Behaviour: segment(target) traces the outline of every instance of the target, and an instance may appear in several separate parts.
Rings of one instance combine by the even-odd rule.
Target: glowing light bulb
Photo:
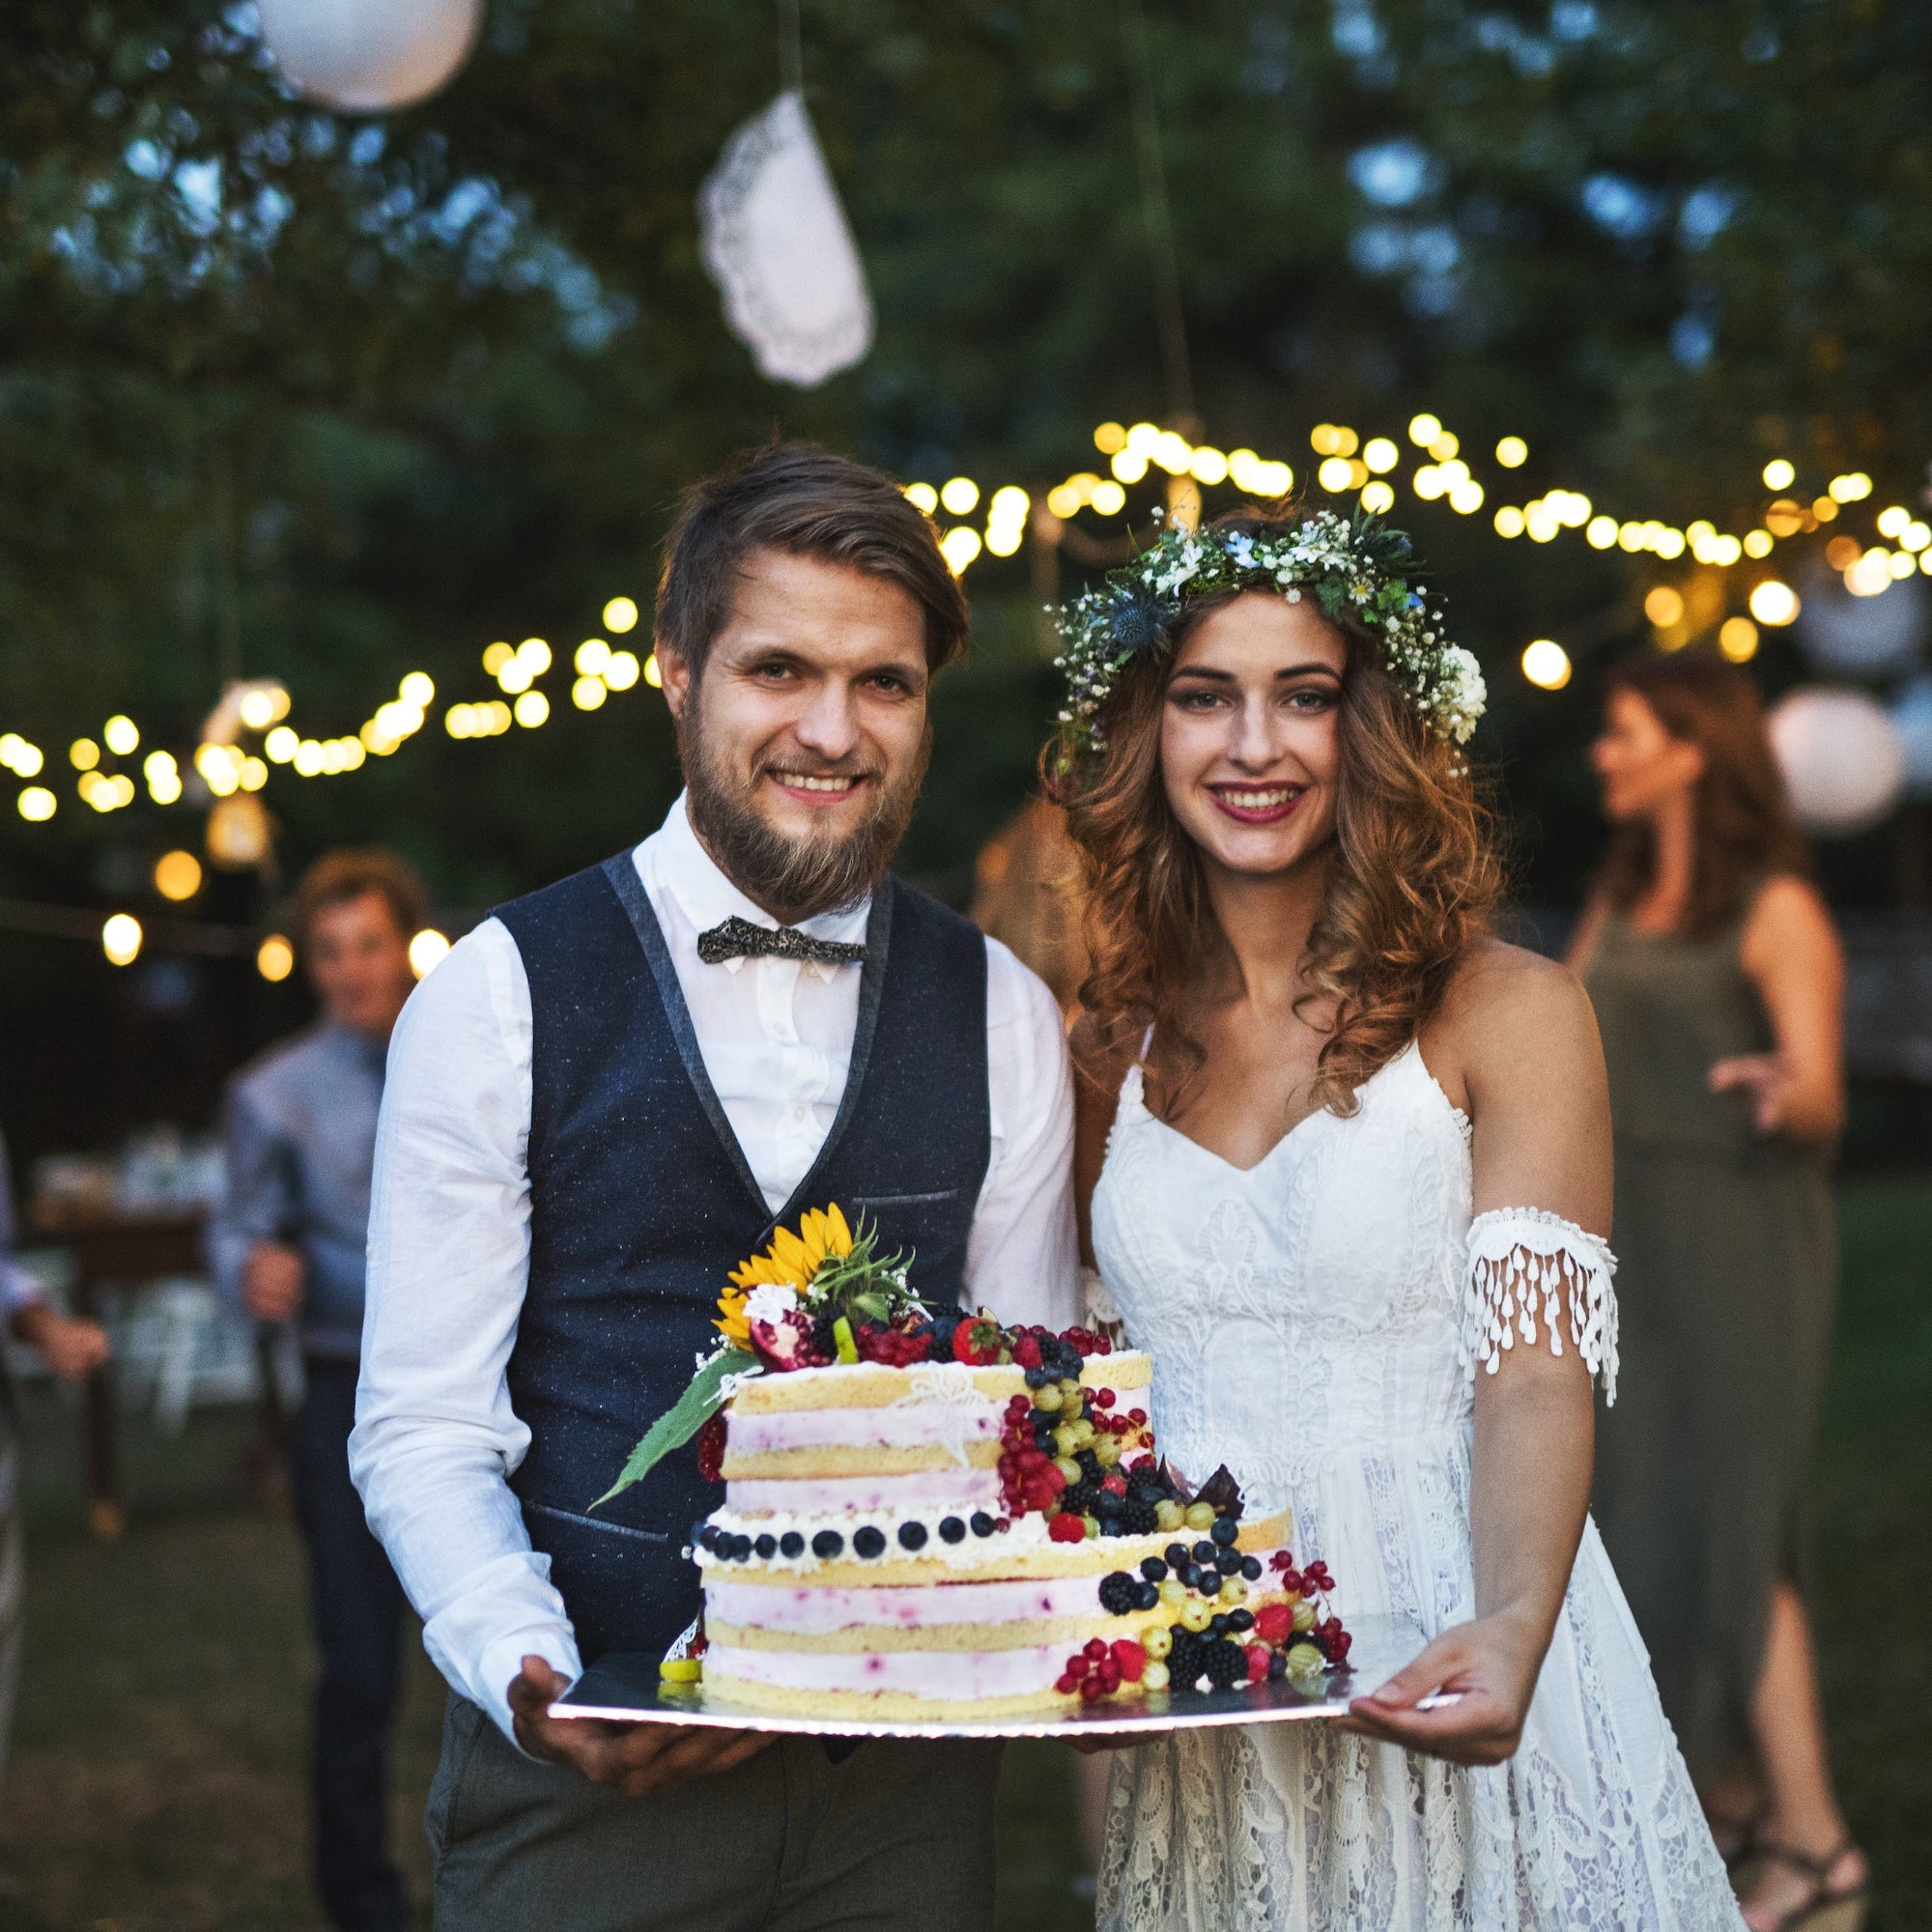
[[[118,714],[106,720],[101,735],[108,751],[118,756],[129,755],[138,748],[141,734],[132,720],[124,715]]]
[[[408,955],[412,970],[417,980],[425,978],[450,952],[450,941],[443,933],[432,927],[425,927],[413,935],[409,945]]]
[[[1411,441],[1417,445],[1426,448],[1443,433],[1440,418],[1430,412],[1421,412],[1412,417],[1407,427],[1407,432]]]
[[[1785,490],[1795,482],[1796,472],[1795,467],[1788,459],[1778,458],[1766,463],[1762,472],[1762,480],[1767,487],[1773,490]]]
[[[1097,426],[1094,433],[1094,441],[1096,448],[1101,454],[1110,456],[1125,446],[1128,434],[1124,427],[1117,422],[1107,421]]]
[[[1767,579],[1756,584],[1749,595],[1748,604],[1751,614],[1761,625],[1780,627],[1792,623],[1800,612],[1801,605],[1798,595],[1790,586],[1776,579]]]
[[[1399,461],[1400,453],[1395,442],[1386,438],[1378,437],[1370,440],[1362,449],[1362,460],[1370,470],[1378,475],[1394,469]]]
[[[627,596],[619,596],[609,600],[603,609],[602,617],[604,628],[615,634],[624,635],[636,627],[639,616],[639,607],[633,599]]]
[[[57,807],[56,795],[44,786],[29,785],[19,793],[16,804],[20,816],[30,822],[43,822],[53,816]]]
[[[1525,440],[1520,437],[1510,436],[1500,440],[1495,448],[1495,456],[1498,463],[1508,469],[1519,468],[1525,462],[1528,454],[1528,447]]]
[[[940,490],[940,502],[949,513],[955,516],[964,516],[973,510],[979,502],[980,494],[978,484],[966,476],[955,476],[948,481]]]
[[[611,690],[619,692],[629,690],[637,684],[641,670],[652,687],[657,689],[662,681],[640,664],[636,654],[628,650],[614,650],[601,676]],[[650,656],[649,665],[655,667],[655,653]]]
[[[124,967],[132,963],[140,952],[144,934],[139,921],[130,915],[123,913],[110,916],[103,923],[100,936],[103,952],[112,965]]]
[[[1538,639],[1526,646],[1521,657],[1521,668],[1526,679],[1541,689],[1552,691],[1560,690],[1570,682],[1573,672],[1572,662],[1563,647],[1553,639]]]
[[[293,946],[285,936],[273,932],[263,939],[256,952],[256,968],[263,979],[272,983],[283,981],[290,976],[296,963]]]
[[[401,680],[398,689],[399,698],[421,713],[433,702],[436,695],[436,685],[428,673],[413,670]]]
[[[1645,598],[1643,607],[1646,617],[1653,625],[1661,629],[1674,626],[1682,620],[1685,607],[1682,595],[1673,586],[1661,584],[1652,588]]]
[[[1759,634],[1757,625],[1747,616],[1734,615],[1724,621],[1719,631],[1719,642],[1721,653],[1731,662],[1741,664],[1750,660],[1758,649]]]
[[[178,849],[163,854],[154,867],[154,882],[157,893],[170,901],[181,902],[191,898],[200,890],[203,880],[203,870],[199,861],[188,851]]]
[[[516,723],[526,728],[537,728],[547,722],[551,709],[548,697],[539,691],[526,691],[517,698],[513,711]]]
[[[600,675],[579,675],[572,685],[571,696],[574,706],[582,711],[591,711],[601,707],[607,700],[609,695],[608,688]]]

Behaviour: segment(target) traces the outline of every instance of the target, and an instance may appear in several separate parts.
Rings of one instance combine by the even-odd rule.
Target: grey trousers
[[[994,1793],[1000,1758],[999,1743],[870,1741],[835,1765],[817,1738],[785,1738],[730,1771],[634,1801],[521,1754],[475,1705],[452,1695],[425,1820],[434,1855],[437,1932],[989,1932],[995,1902]]]

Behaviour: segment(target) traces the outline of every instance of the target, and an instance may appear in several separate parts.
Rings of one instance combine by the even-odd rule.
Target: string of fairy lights
[[[393,754],[429,725],[440,695],[430,673],[412,669],[353,734],[306,736],[290,722],[294,698],[279,679],[250,679],[228,688],[187,763],[121,713],[70,743],[66,756],[79,802],[102,815],[130,807],[143,785],[156,806],[209,805],[208,851],[219,863],[245,863],[266,844],[269,825],[257,799],[277,769],[301,780],[338,777]],[[1776,547],[1833,526],[1874,494],[1864,471],[1839,472],[1807,495],[1793,460],[1777,457],[1761,471],[1768,497],[1750,528],[1729,532],[1707,517],[1683,525],[1612,517],[1582,492],[1560,486],[1491,508],[1490,526],[1499,539],[1543,545],[1577,536],[1595,550],[1652,555],[1667,566],[1690,554],[1703,579],[1653,584],[1643,605],[1660,645],[1675,649],[1715,624],[1719,650],[1739,664],[1756,654],[1762,627],[1787,626],[1801,614],[1800,595],[1771,565]],[[1151,423],[1102,422],[1093,436],[1106,470],[1075,470],[1037,498],[1016,482],[986,489],[969,475],[905,485],[905,496],[939,526],[940,550],[961,577],[983,556],[1013,557],[1028,541],[1058,546],[1067,526],[1123,516],[1132,491],[1151,478],[1164,489],[1166,514],[1190,525],[1204,513],[1203,491],[1229,487],[1248,499],[1281,500],[1296,487],[1293,466],[1244,447],[1225,451]],[[1400,438],[1322,421],[1309,432],[1317,490],[1382,516],[1396,509],[1402,490],[1465,518],[1480,514],[1530,460],[1525,439],[1506,434],[1492,446],[1497,475],[1478,476],[1461,439],[1433,412],[1419,412]],[[558,668],[558,655],[545,638],[491,642],[480,658],[496,695],[444,703],[440,723],[451,740],[483,740],[545,726],[554,712],[542,681]],[[1842,528],[1827,539],[1823,555],[1853,596],[1873,597],[1917,572],[1932,577],[1932,524],[1900,502],[1878,509],[1868,542]],[[602,606],[602,634],[585,638],[570,652],[569,704],[583,714],[601,710],[612,696],[662,685],[655,658],[620,643],[640,622],[639,603],[621,594]],[[0,766],[22,781],[15,810],[29,823],[52,820],[61,804],[45,750],[17,731],[0,732]],[[1524,679],[1548,692],[1563,689],[1575,670],[1568,651],[1554,639],[1533,639],[1520,655]],[[202,862],[183,848],[157,861],[153,881],[163,899],[184,903],[202,889]],[[130,964],[144,944],[139,920],[121,912],[103,922],[100,944],[111,962]],[[257,969],[271,981],[288,977],[296,958],[287,937],[270,933],[257,950]],[[442,934],[427,929],[413,939],[411,959],[420,975],[448,948]],[[1729,611],[1731,571],[1748,572],[1742,610]]]

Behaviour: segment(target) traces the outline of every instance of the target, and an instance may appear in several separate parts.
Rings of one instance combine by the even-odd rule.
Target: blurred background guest
[[[1726,1853],[1753,1861],[1742,1892],[1752,1932],[1779,1932],[1861,1896],[1867,1877],[1831,1784],[1805,1600],[1814,1598],[1807,1496],[1831,1322],[1837,1252],[1827,1165],[1845,1111],[1841,1063],[1842,952],[1792,822],[1751,679],[1718,658],[1689,652],[1634,658],[1612,671],[1593,757],[1612,838],[1571,954],[1595,1003],[1608,1065],[1615,1125],[1615,1221],[1624,1381],[1599,1432],[1595,1515],[1648,1647],[1665,1707]]]
[[[316,1883],[326,1910],[342,1932],[396,1932],[409,1918],[401,1878],[387,1849],[385,1750],[399,1692],[405,1598],[350,1481],[346,1446],[354,1422],[364,1295],[364,1259],[375,1137],[388,1037],[413,984],[408,946],[426,916],[424,888],[408,865],[385,851],[337,851],[321,859],[300,878],[294,904],[297,945],[323,1009],[316,1023],[242,1070],[231,1085],[226,1111],[227,1190],[212,1239],[214,1269],[249,1316],[293,1326],[299,1338],[305,1389],[289,1435],[290,1478],[308,1560],[312,1612],[321,1666],[315,1694],[312,1765]]]
[[[109,1347],[105,1331],[96,1322],[68,1318],[45,1301],[34,1280],[14,1263],[11,1166],[4,1138],[0,1138],[0,1310],[11,1337],[35,1349],[50,1372],[65,1380],[78,1383],[108,1358]],[[23,1550],[17,1502],[19,1492],[16,1399],[4,1357],[0,1353],[0,1784],[4,1778],[20,1662],[22,1634]]]

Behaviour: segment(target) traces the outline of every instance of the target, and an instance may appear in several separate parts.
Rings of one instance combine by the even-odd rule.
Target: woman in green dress
[[[1811,1595],[1806,1498],[1835,1280],[1835,1236],[1827,1164],[1843,1114],[1840,1035],[1843,956],[1790,817],[1751,680],[1723,661],[1690,653],[1634,659],[1612,673],[1603,731],[1592,750],[1612,842],[1571,954],[1594,1002],[1607,1060],[1615,1131],[1615,1213],[1623,1372],[1620,1401],[1601,1418],[1593,1510],[1651,1656],[1658,1686],[1719,1839],[1752,1856],[1743,1899],[1752,1932],[1849,1923],[1866,1889],[1865,1862],[1850,1839],[1830,1780],[1805,1602]]]

